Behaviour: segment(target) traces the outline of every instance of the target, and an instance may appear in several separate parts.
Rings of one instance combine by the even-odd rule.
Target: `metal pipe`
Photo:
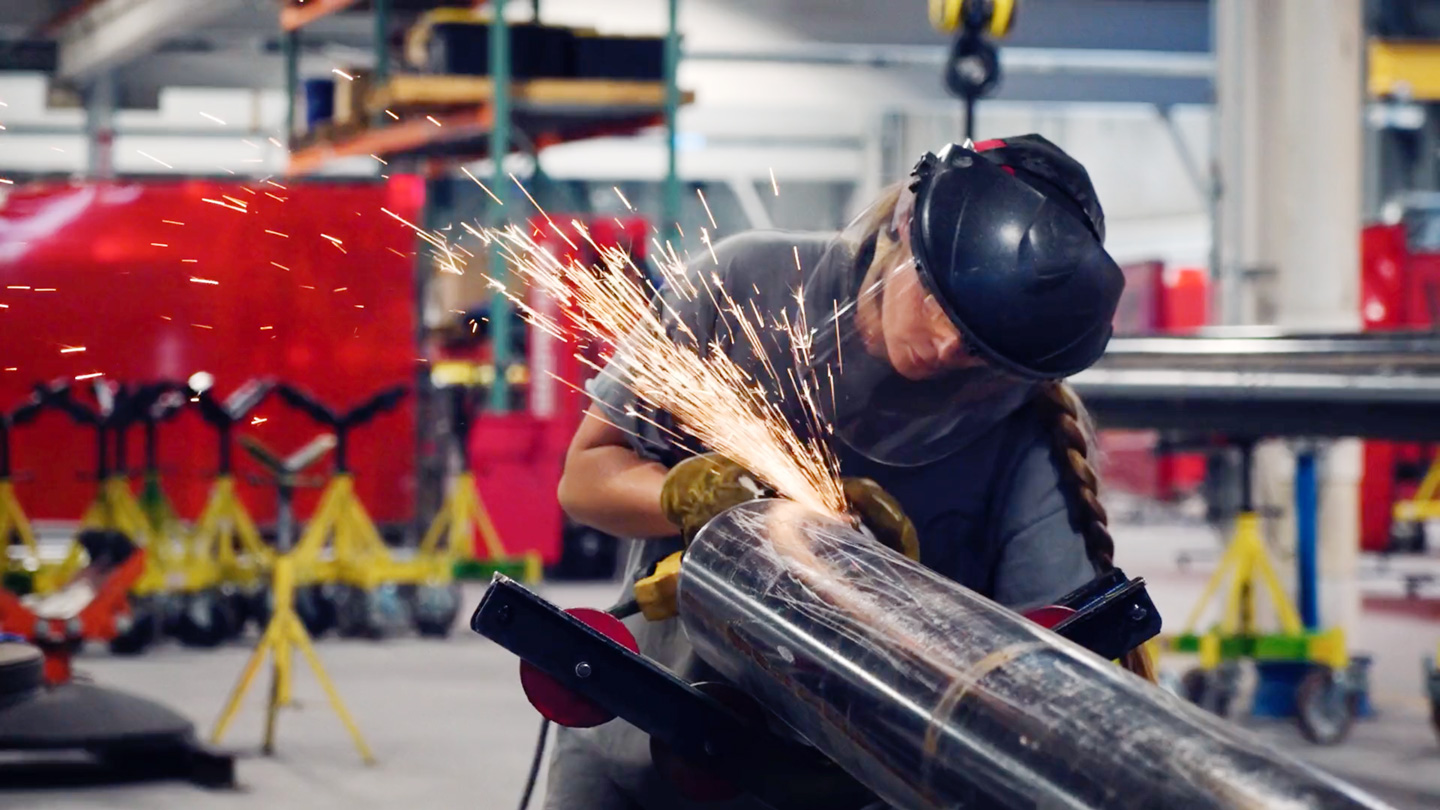
[[[686,551],[678,593],[680,620],[699,657],[777,716],[778,720],[894,807],[916,810],[979,806],[1070,808],[1378,808],[1386,806],[963,587],[883,547],[852,527],[785,501],[759,499],[731,509],[707,524]]]
[[[1215,74],[1215,60],[1209,52],[1166,52],[1156,51],[1006,47],[999,50],[1001,69],[1007,74],[1046,74],[1067,73],[1209,79]],[[944,46],[914,45],[877,45],[830,43],[798,43],[767,49],[686,49],[683,54],[685,60],[859,66],[877,68],[936,68],[944,66],[949,61],[949,49]]]

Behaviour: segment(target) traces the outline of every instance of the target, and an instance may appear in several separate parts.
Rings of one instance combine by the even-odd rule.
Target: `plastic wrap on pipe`
[[[1065,808],[1378,808],[1386,805],[1234,728],[983,597],[883,547],[852,527],[785,501],[757,500],[724,512],[701,531],[685,555],[678,597],[682,625],[701,658],[747,692],[799,735],[896,808],[911,810],[969,807]]]

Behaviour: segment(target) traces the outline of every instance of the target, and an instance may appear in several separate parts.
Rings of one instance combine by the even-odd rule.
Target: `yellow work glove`
[[[662,510],[668,519],[678,527],[686,546],[703,526],[722,511],[755,498],[771,496],[773,492],[750,472],[724,456],[713,452],[687,458],[671,469],[665,478],[661,495]]]
[[[873,480],[866,478],[844,478],[842,482],[845,495],[852,511],[880,543],[918,562],[920,553],[917,531],[898,501]]]

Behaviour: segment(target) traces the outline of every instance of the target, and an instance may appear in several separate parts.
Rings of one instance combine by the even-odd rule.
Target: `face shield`
[[[875,461],[893,466],[916,466],[938,460],[964,447],[1030,399],[1036,384],[994,366],[972,352],[917,268],[908,242],[914,194],[903,190],[894,206],[883,200],[859,216],[839,235],[808,282],[803,295],[811,338],[808,355],[822,413],[844,445]]]

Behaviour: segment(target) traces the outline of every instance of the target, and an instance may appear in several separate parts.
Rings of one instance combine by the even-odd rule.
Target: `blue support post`
[[[1297,532],[1297,569],[1298,610],[1306,630],[1313,632],[1319,628],[1318,601],[1318,489],[1316,465],[1316,450],[1312,447],[1306,447],[1297,453],[1294,483]]]

